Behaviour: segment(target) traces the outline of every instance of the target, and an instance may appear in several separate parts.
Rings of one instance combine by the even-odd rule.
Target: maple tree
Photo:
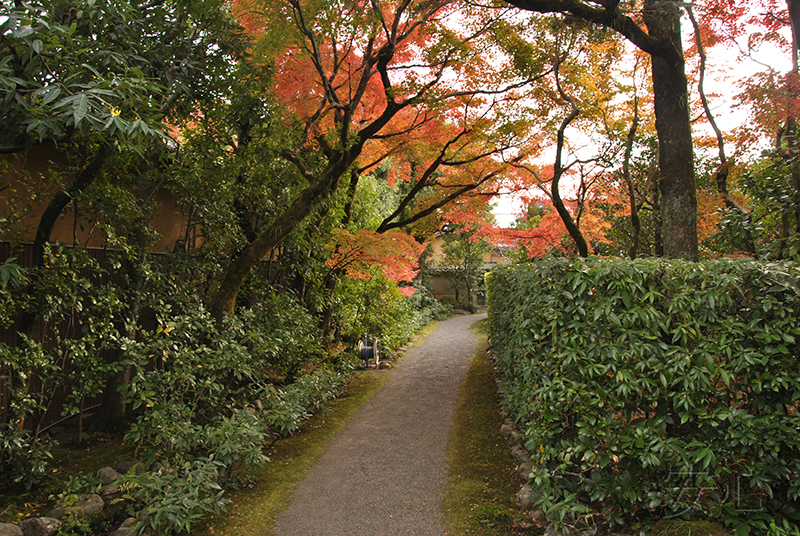
[[[652,57],[651,67],[656,124],[659,140],[660,188],[661,192],[664,251],[667,256],[691,259],[698,259],[696,223],[696,206],[692,135],[689,114],[688,88],[680,29],[680,12],[670,0],[646,0],[642,6],[640,19],[618,2],[585,2],[577,0],[507,0],[511,5],[530,11],[567,15],[614,30]]]
[[[261,44],[255,49],[275,72],[275,88],[286,108],[288,121],[298,123],[300,135],[279,154],[293,165],[306,183],[273,219],[265,223],[227,268],[212,308],[218,321],[233,310],[237,294],[252,267],[313,212],[324,208],[345,177],[349,177],[352,192],[361,174],[403,150],[414,154],[409,160],[422,171],[396,211],[379,226],[380,231],[404,227],[439,210],[463,194],[476,189],[503,173],[504,151],[526,137],[526,130],[513,128],[522,122],[512,109],[526,95],[517,89],[544,76],[536,57],[514,57],[516,68],[509,68],[509,62],[487,61],[488,45],[506,40],[508,9],[486,14],[484,10],[445,0],[418,4],[408,0],[381,3],[353,1],[333,4],[289,0],[285,2],[236,2],[233,9]],[[420,201],[435,185],[441,194]],[[508,121],[492,122],[504,113],[510,117]]]
[[[330,269],[344,271],[351,279],[372,279],[370,268],[378,266],[388,280],[397,284],[413,282],[418,270],[418,260],[427,245],[419,243],[406,233],[394,231],[379,233],[363,229],[353,234],[346,229],[339,228],[331,231],[332,236],[328,246],[331,252],[326,264]],[[408,296],[413,292],[414,288],[406,285],[405,291]]]

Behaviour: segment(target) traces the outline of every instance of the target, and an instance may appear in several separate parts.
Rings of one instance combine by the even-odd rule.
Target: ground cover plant
[[[463,381],[448,448],[448,482],[443,507],[447,521],[448,535],[541,535],[545,529],[536,525],[529,513],[522,510],[516,500],[520,482],[515,461],[510,453],[508,441],[499,434],[503,419],[493,365],[485,351],[487,334],[485,321],[473,327],[481,338],[478,352],[473,358]]]
[[[735,534],[794,533],[800,518],[800,417],[797,413],[800,384],[798,316],[800,312],[800,272],[794,263],[762,263],[741,259],[696,263],[662,260],[550,260],[494,270],[489,279],[489,304],[492,342],[507,393],[506,406],[526,436],[526,447],[534,456],[533,487],[540,493],[537,504],[562,526],[580,522],[606,526],[636,525],[647,519],[705,518],[719,521]]]

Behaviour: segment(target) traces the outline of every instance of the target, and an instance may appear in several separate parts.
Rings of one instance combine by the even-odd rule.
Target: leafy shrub
[[[797,359],[800,354],[800,272],[796,264],[761,264],[744,259],[694,263],[656,260],[552,260],[494,270],[489,278],[489,308],[492,341],[508,396],[505,404],[525,433],[527,449],[535,455],[533,482],[541,494],[537,503],[555,520],[567,524],[579,518],[615,525],[650,517],[709,516],[735,528],[736,535],[767,531],[770,522],[798,522],[800,503],[800,370]]]
[[[102,393],[108,379],[121,369],[121,364],[107,355],[117,351],[127,340],[120,332],[125,307],[119,287],[103,279],[107,274],[87,251],[81,247],[45,246],[44,267],[30,270],[31,292],[19,293],[13,306],[39,319],[44,336],[29,337],[30,333],[20,333],[16,348],[0,343],[0,358],[6,365],[10,398],[7,418],[36,431],[54,400],[62,395],[61,415],[81,414],[86,401]],[[13,277],[18,280],[24,275],[16,268]]]
[[[21,308],[20,299],[16,299],[13,292],[28,282],[27,270],[19,265],[16,257],[10,257],[0,264],[0,328],[6,328],[10,326],[14,318],[17,309]]]
[[[313,320],[289,297],[272,296],[254,309],[244,311],[231,318],[224,329],[218,330],[209,313],[197,302],[188,304],[181,314],[171,314],[172,308],[165,305],[159,309],[160,327],[152,333],[143,333],[138,342],[129,345],[125,358],[136,365],[136,372],[127,389],[127,400],[139,415],[124,438],[136,445],[150,462],[158,462],[165,469],[150,476],[134,475],[125,478],[143,521],[140,530],[162,532],[186,530],[204,513],[224,507],[223,488],[236,488],[250,481],[268,460],[263,448],[276,438],[290,435],[323,403],[339,392],[354,369],[343,359],[338,369],[322,362],[323,350]],[[270,381],[277,375],[284,379],[295,376],[289,385],[275,386]],[[313,373],[303,370],[306,365],[314,366]],[[287,348],[293,349],[294,355],[287,355]]]
[[[428,288],[423,286],[416,289],[411,298],[411,302],[412,308],[416,311],[417,323],[421,326],[433,321],[439,321],[447,319],[451,315],[453,308],[452,304],[447,303],[445,300],[440,301],[436,299]]]
[[[380,340],[383,349],[393,349],[404,345],[426,322],[426,314],[418,315],[419,311],[415,306],[413,299],[401,293],[396,284],[390,281],[376,269],[370,280],[360,280],[342,279],[337,287],[334,299],[337,325],[343,339],[355,342],[365,333]]]
[[[281,294],[273,292],[263,297],[259,304],[239,314],[244,344],[248,350],[252,361],[262,372],[274,374],[279,373],[282,380],[289,382],[300,372],[304,363],[320,361],[324,355],[323,338],[317,327],[318,321],[289,294]]]
[[[51,451],[54,444],[46,438],[34,436],[27,430],[19,430],[9,423],[0,423],[0,480],[8,477],[17,483],[21,483],[29,490],[43,481],[47,476],[50,462],[53,457]]]
[[[223,497],[224,491],[218,483],[220,472],[224,464],[210,457],[185,462],[176,469],[147,473],[125,475],[120,488],[125,493],[124,497],[132,501],[136,506],[139,523],[134,529],[137,533],[150,532],[157,534],[172,534],[190,530],[192,525],[207,513],[221,513],[231,501]]]
[[[295,433],[303,422],[310,417],[317,408],[340,392],[353,370],[338,371],[330,367],[323,367],[311,374],[301,377],[294,383],[281,389],[277,389],[270,385],[265,388],[262,397],[265,406],[264,410],[268,427],[279,436],[287,437]]]

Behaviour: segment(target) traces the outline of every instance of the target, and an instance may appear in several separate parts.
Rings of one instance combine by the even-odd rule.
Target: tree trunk
[[[233,313],[237,297],[249,273],[263,257],[284,240],[297,226],[304,219],[316,208],[326,201],[337,188],[341,178],[349,164],[342,158],[300,193],[290,206],[279,216],[274,219],[265,227],[254,241],[244,248],[231,263],[225,273],[221,285],[211,309],[212,315],[218,327],[222,325],[226,315]]]
[[[644,19],[650,35],[669,43],[679,51],[681,60],[668,62],[658,56],[652,55],[652,74],[657,135],[659,140],[659,153],[662,237],[665,256],[696,261],[698,257],[697,226],[696,217],[697,211],[696,190],[693,161],[693,151],[688,99],[688,86],[682,54],[680,27],[680,9],[677,3],[670,0],[646,0],[644,6]]]

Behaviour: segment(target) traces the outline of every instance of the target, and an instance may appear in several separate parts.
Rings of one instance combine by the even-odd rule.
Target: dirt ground
[[[458,389],[476,345],[476,336],[468,328],[486,315],[455,316],[444,322],[418,346],[409,350],[394,369],[384,372],[390,376],[383,390],[362,407],[345,430],[331,442],[326,451],[298,487],[293,501],[288,510],[279,515],[276,528],[280,536],[370,535],[444,535],[444,525],[441,503],[444,496],[447,472],[447,445],[458,396]]]

